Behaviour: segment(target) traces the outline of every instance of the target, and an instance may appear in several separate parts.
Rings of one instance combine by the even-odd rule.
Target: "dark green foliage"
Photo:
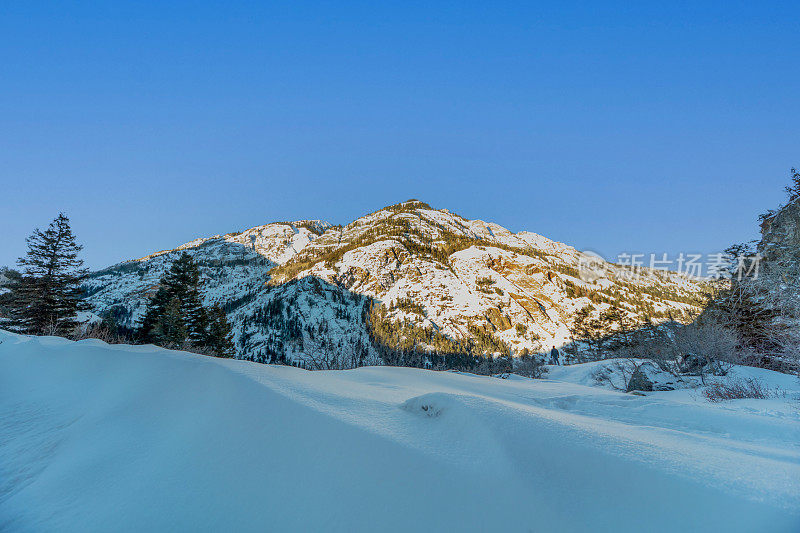
[[[570,362],[584,362],[618,356],[620,350],[629,349],[634,343],[634,334],[647,320],[635,320],[622,308],[615,306],[611,307],[600,313],[597,318],[592,318],[592,307],[588,306],[576,312],[572,332],[575,340],[583,344],[582,350],[573,345],[568,348],[565,353]]]
[[[576,312],[572,331],[573,337],[577,340],[582,342],[586,345],[585,349],[578,352],[577,349],[568,351],[567,356],[571,362],[586,362],[586,361],[600,358],[601,342],[602,338],[605,333],[603,324],[597,319],[591,319],[592,310],[592,306],[587,306]]]
[[[135,342],[135,330],[120,324],[127,322],[130,317],[130,311],[121,305],[117,305],[110,308],[103,312],[100,326],[102,330],[107,332],[110,337],[115,338],[131,343]]]
[[[481,326],[471,326],[470,331],[474,338],[454,339],[443,334],[433,327],[419,325],[407,320],[391,320],[386,306],[372,302],[366,311],[364,319],[367,326],[372,344],[386,364],[394,366],[429,367],[437,369],[450,369],[490,374],[510,371],[510,351],[507,345],[494,337],[488,328]],[[493,356],[494,352],[501,354],[496,360]]]
[[[308,277],[291,281],[278,287],[265,287],[270,294],[265,304],[239,316],[240,333],[237,339],[237,348],[245,359],[261,363],[293,364],[299,354],[307,358],[304,368],[313,369],[353,368],[367,364],[375,364],[375,352],[371,346],[362,322],[365,305],[369,299],[314,277]],[[307,307],[315,308],[310,316],[305,316]],[[335,329],[344,335],[335,336],[330,332]],[[307,298],[311,291],[316,295],[312,298]]]
[[[160,316],[152,333],[152,337],[158,340],[158,344],[166,346],[180,346],[186,341],[187,335],[187,330],[181,306],[181,300],[177,297],[172,297],[162,311],[162,315]]]
[[[171,266],[161,279],[156,293],[151,299],[146,312],[140,321],[139,336],[144,341],[167,347],[182,347],[186,346],[203,349],[221,357],[233,357],[233,349],[231,328],[221,307],[215,306],[209,310],[203,306],[199,285],[199,271],[196,263],[189,254],[183,253]]]
[[[162,283],[158,288],[154,296],[151,297],[147,310],[140,320],[138,331],[139,335],[144,342],[158,343],[160,340],[156,334],[156,330],[165,313],[166,308],[171,298],[166,288]]]
[[[68,217],[61,212],[44,232],[37,228],[27,240],[28,250],[26,256],[17,261],[22,270],[21,275],[13,277],[8,287],[11,291],[4,304],[9,312],[12,328],[18,331],[31,334],[70,335],[77,326],[76,313],[88,307],[81,301],[82,293],[79,285],[88,274],[78,256],[83,247],[76,242],[70,226]]]
[[[235,353],[233,341],[232,328],[228,321],[224,310],[218,305],[214,305],[208,311],[208,326],[206,338],[204,343],[213,353],[219,357],[234,357]]]
[[[0,322],[5,328],[12,325],[3,323],[11,319],[13,304],[13,293],[10,288],[21,281],[21,274],[15,270],[3,267],[0,271]]]

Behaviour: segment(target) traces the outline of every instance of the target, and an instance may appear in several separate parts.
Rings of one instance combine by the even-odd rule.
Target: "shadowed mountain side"
[[[584,310],[596,316],[613,308],[634,320],[646,316],[658,321],[673,315],[684,318],[697,314],[704,284],[674,273],[646,270],[632,278],[624,267],[592,258],[568,246],[529,232],[514,233],[496,224],[464,218],[415,200],[381,209],[344,226],[304,222],[270,224],[235,233],[192,241],[169,251],[163,251],[96,272],[84,284],[87,300],[96,314],[112,314],[120,325],[130,328],[138,322],[163,273],[180,254],[188,253],[199,266],[204,305],[220,304],[233,328],[238,357],[261,360],[316,361],[319,367],[341,364],[330,360],[334,355],[359,363],[381,359],[392,364],[438,365],[420,354],[425,351],[477,355],[534,353],[571,341],[575,319]],[[595,260],[596,278],[582,279],[581,268],[588,259]],[[380,343],[406,355],[381,356]]]

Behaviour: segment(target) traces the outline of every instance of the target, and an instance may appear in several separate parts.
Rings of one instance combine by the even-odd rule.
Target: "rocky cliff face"
[[[796,281],[800,275],[800,198],[784,206],[771,216],[764,219],[761,227],[762,237],[757,249],[763,257],[763,265],[767,272],[785,278],[785,282]]]
[[[762,224],[762,238],[758,245],[758,251],[763,257],[757,278],[744,280],[740,285],[740,292],[745,295],[750,306],[744,314],[741,330],[758,351],[769,356],[772,367],[784,371],[788,368],[800,369],[800,198],[796,198],[765,219]]]
[[[762,238],[757,245],[757,252],[762,257],[756,269],[751,262],[732,279],[730,290],[722,293],[718,307],[725,312],[724,316],[735,329],[743,344],[753,352],[748,355],[752,364],[786,372],[800,369],[800,199],[796,199],[780,208],[763,216],[761,226]]]
[[[583,265],[595,259],[570,247],[530,232],[513,233],[497,224],[464,218],[417,201],[409,201],[376,211],[340,228],[316,221],[268,224],[242,232],[198,240],[94,273],[86,285],[87,297],[97,313],[113,312],[122,323],[132,324],[139,318],[162,273],[181,252],[191,253],[200,266],[206,302],[222,303],[234,325],[238,355],[268,360],[277,357],[303,359],[333,352],[363,361],[377,361],[376,339],[427,348],[471,339],[489,351],[536,351],[569,342],[575,313],[589,305],[595,315],[613,306],[633,318],[678,318],[698,312],[705,286],[696,280],[670,272],[644,270],[634,279],[624,267],[604,262],[596,263],[593,276],[582,276]]]

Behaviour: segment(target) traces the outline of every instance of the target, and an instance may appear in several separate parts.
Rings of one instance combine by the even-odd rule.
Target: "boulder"
[[[707,361],[699,356],[692,354],[686,354],[678,359],[678,365],[680,373],[693,374],[697,374],[701,373],[706,365]]]
[[[653,391],[653,384],[646,375],[640,368],[636,368],[629,380],[626,388],[626,392],[639,391]]]

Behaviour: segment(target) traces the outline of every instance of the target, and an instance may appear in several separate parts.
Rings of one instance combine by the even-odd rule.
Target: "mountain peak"
[[[121,322],[132,324],[144,310],[148,296],[177,253],[192,253],[201,268],[206,300],[224,305],[235,330],[238,354],[273,353],[290,360],[304,360],[308,354],[333,349],[340,351],[359,346],[374,358],[380,349],[374,342],[422,344],[426,349],[451,350],[467,341],[489,353],[519,353],[570,342],[577,312],[588,308],[591,318],[612,307],[635,320],[687,316],[697,311],[703,287],[699,283],[668,272],[631,278],[623,267],[609,263],[600,264],[601,277],[587,281],[580,276],[584,255],[571,247],[529,232],[514,233],[495,223],[467,219],[413,198],[360,217],[342,228],[315,219],[271,223],[236,233],[194,240],[179,247],[98,272],[87,281],[88,300],[98,314],[123,305]]]

